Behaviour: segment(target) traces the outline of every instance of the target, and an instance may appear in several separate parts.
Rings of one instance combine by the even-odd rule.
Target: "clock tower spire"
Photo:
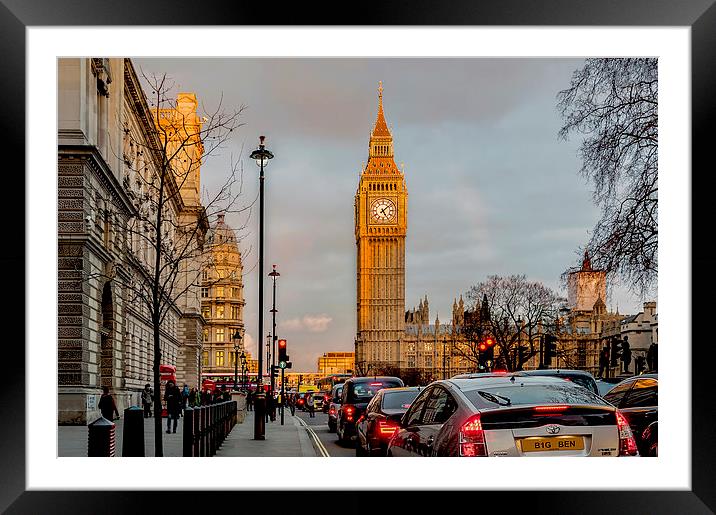
[[[362,171],[355,199],[355,233],[357,249],[357,310],[356,367],[360,373],[367,374],[378,362],[400,367],[400,344],[403,338],[405,321],[405,239],[407,231],[407,190],[403,174],[394,162],[393,137],[388,127],[383,108],[383,86],[381,81],[378,88],[378,111],[375,123],[369,139],[369,158]]]

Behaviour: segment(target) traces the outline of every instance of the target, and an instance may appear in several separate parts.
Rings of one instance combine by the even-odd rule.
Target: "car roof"
[[[519,373],[524,374],[538,376],[568,375],[578,375],[585,376],[593,378],[593,375],[587,371],[575,369],[536,369],[532,370],[524,370]]]
[[[445,382],[453,385],[463,391],[471,391],[479,388],[501,386],[511,386],[516,384],[533,385],[547,385],[552,384],[567,385],[571,385],[577,388],[583,388],[558,377],[552,376],[536,376],[520,375],[517,373],[510,373],[498,376],[489,376],[466,378],[450,378],[452,379],[437,382]]]
[[[387,393],[389,392],[410,391],[419,391],[425,388],[424,386],[412,386],[410,387],[400,387],[386,388],[379,391],[382,391]]]
[[[352,383],[374,382],[377,381],[392,380],[403,381],[399,378],[394,376],[368,376],[364,377],[353,377],[346,380],[345,383],[351,382]]]

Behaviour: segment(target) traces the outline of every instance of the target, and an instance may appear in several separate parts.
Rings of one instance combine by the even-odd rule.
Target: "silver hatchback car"
[[[388,444],[387,456],[638,456],[635,440],[626,418],[615,408],[590,390],[559,378],[528,376],[515,373],[489,377],[457,378],[433,382],[419,395],[405,414],[394,418],[401,425]]]

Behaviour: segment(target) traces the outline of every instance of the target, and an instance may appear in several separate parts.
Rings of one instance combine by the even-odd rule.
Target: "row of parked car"
[[[436,381],[425,387],[406,387],[400,377],[352,377],[326,395],[325,410],[328,414],[329,431],[336,433],[340,444],[355,443],[356,456],[658,456],[658,379],[656,374],[644,374],[627,378],[617,384],[601,381],[610,386],[608,390],[586,371],[549,369],[503,373],[498,372],[456,375],[450,379]]]

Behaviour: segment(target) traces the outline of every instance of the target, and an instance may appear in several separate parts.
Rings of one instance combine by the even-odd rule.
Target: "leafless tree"
[[[491,336],[495,339],[496,356],[509,371],[520,370],[524,363],[538,353],[541,335],[555,328],[560,306],[564,301],[556,293],[541,283],[527,280],[525,275],[512,275],[507,277],[493,276],[473,287],[467,293],[468,303],[473,313],[480,313],[479,316],[466,319],[465,329],[466,339],[476,336]],[[465,355],[471,362],[476,362],[480,352],[475,349],[472,357]]]
[[[563,139],[575,132],[586,135],[578,153],[583,161],[581,172],[594,185],[593,200],[602,211],[587,247],[597,268],[605,270],[612,277],[619,277],[634,291],[643,295],[655,289],[658,269],[658,100],[657,59],[653,58],[625,59],[587,59],[583,67],[575,71],[572,77],[570,87],[558,93],[558,108],[565,122],[558,135]],[[580,256],[584,249],[579,249]]]
[[[155,456],[163,456],[162,433],[162,397],[160,375],[162,359],[161,335],[168,317],[191,294],[196,295],[202,283],[208,284],[203,272],[211,270],[222,273],[238,265],[216,259],[216,248],[227,243],[206,238],[211,222],[220,214],[238,214],[249,218],[254,199],[243,201],[243,184],[240,161],[232,159],[226,179],[214,192],[200,186],[199,170],[207,159],[218,154],[242,124],[239,118],[245,106],[227,112],[220,101],[216,108],[208,109],[203,104],[196,111],[180,104],[172,93],[173,84],[166,75],[141,75],[149,91],[145,124],[133,125],[129,118],[119,119],[124,133],[124,147],[116,150],[124,162],[123,183],[135,207],[135,215],[129,218],[125,226],[118,228],[130,266],[124,273],[113,273],[113,279],[124,290],[125,302],[141,310],[151,322],[153,337],[153,370],[155,425]],[[220,281],[220,273],[208,275]]]

